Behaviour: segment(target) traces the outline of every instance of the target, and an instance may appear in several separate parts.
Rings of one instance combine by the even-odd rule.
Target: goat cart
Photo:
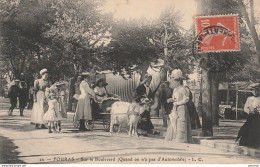
[[[93,120],[88,121],[84,122],[86,123],[86,128],[90,130],[92,130],[97,127],[95,126],[97,125],[103,125],[103,127],[105,131],[109,131],[110,125],[110,116],[111,118],[110,112],[112,104],[117,101],[120,101],[120,99],[116,97],[109,97],[104,99],[100,102],[96,102],[96,101],[91,99],[92,111],[92,116]],[[75,113],[73,119],[73,124],[75,128],[79,128],[79,120],[78,122],[75,118]]]

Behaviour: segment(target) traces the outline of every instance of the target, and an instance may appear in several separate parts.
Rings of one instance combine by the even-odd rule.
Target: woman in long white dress
[[[45,121],[43,120],[44,110],[44,104],[46,101],[45,92],[46,88],[50,87],[50,85],[48,79],[48,73],[47,69],[44,69],[40,71],[41,78],[34,81],[34,101],[31,118],[31,122],[34,124],[36,129],[41,128],[46,128],[44,125]],[[41,126],[41,127],[38,126],[42,125]]]
[[[169,122],[166,134],[165,139],[168,140],[181,143],[192,143],[192,139],[191,128],[190,119],[188,111],[186,104],[189,100],[189,89],[183,85],[182,80],[183,82],[182,71],[180,70],[174,70],[171,75],[171,83],[173,87],[173,93],[172,98],[168,99],[167,102],[169,103],[173,102],[173,108],[170,114],[169,113],[170,122]]]
[[[92,119],[92,112],[90,100],[91,95],[94,99],[95,98],[95,94],[93,90],[94,89],[91,89],[89,85],[90,75],[89,73],[84,73],[81,78],[82,80],[80,84],[80,89],[81,93],[78,99],[77,108],[76,106],[75,120],[78,121],[79,121],[80,127],[79,125],[79,130],[87,130],[85,126],[85,121],[93,120]]]

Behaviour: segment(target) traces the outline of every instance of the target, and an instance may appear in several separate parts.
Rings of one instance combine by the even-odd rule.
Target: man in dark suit
[[[173,107],[173,104],[171,103],[167,103],[167,99],[172,98],[173,89],[169,87],[169,81],[165,81],[162,85],[162,87],[159,94],[159,99],[161,104],[161,108],[163,120],[163,126],[166,127],[167,127],[167,123],[169,119],[169,115]]]
[[[27,103],[29,96],[29,92],[28,87],[27,89],[24,81],[21,81],[21,86],[19,96],[19,102],[20,116],[23,116],[23,112],[27,104]]]
[[[11,116],[14,108],[16,107],[17,103],[17,98],[19,94],[20,90],[19,86],[18,86],[20,81],[19,79],[15,79],[15,84],[10,87],[9,90],[9,95],[11,106],[9,109],[8,114],[10,116]]]
[[[151,95],[152,97],[152,92],[150,88],[151,80],[152,80],[152,76],[150,75],[146,75],[145,79],[144,79],[136,89],[136,92],[138,97],[142,96],[146,96],[150,98],[152,98]]]

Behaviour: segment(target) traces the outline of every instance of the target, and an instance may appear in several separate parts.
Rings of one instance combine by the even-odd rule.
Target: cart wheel
[[[106,131],[109,131],[110,126],[110,122],[104,121],[103,122],[103,126]]]
[[[93,130],[94,126],[94,121],[87,121],[85,122],[86,124],[86,128],[90,130]]]
[[[75,116],[74,114],[73,119],[73,125],[75,128],[79,128],[79,123],[80,122],[76,121]]]

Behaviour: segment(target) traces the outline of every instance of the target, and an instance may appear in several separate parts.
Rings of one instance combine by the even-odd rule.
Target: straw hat
[[[102,82],[103,82],[103,85],[101,86],[105,86],[104,87],[108,85],[108,82],[107,84],[103,78],[101,78],[97,80],[95,84],[97,86],[99,86],[99,83]]]
[[[40,72],[40,75],[43,75],[49,71],[45,68],[46,69],[42,69]]]
[[[65,83],[61,81],[57,83],[56,82],[56,86],[60,86],[65,85]]]
[[[260,87],[260,83],[253,83],[255,84],[251,84],[250,87],[255,89],[259,89]]]
[[[174,70],[173,70],[171,74],[171,78],[175,80],[179,80],[184,79],[182,71],[180,69],[176,69]]]
[[[92,74],[88,72],[84,72],[79,75],[80,76],[90,76]]]

